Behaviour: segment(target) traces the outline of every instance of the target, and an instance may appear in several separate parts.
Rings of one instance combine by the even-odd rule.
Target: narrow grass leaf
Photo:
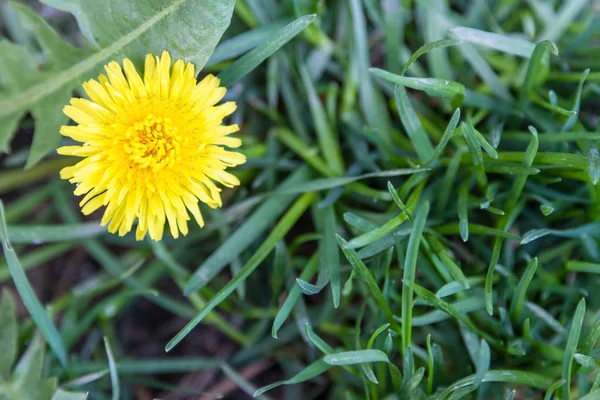
[[[209,257],[200,265],[187,282],[184,287],[184,294],[188,295],[204,286],[222,270],[229,263],[243,251],[251,245],[257,238],[265,232],[269,225],[275,221],[285,210],[294,199],[294,195],[272,197],[267,200]],[[310,175],[308,168],[301,168],[284,181],[280,187],[281,190],[307,180]]]
[[[493,345],[497,346],[501,343],[490,335],[480,329],[467,317],[459,312],[453,306],[436,296],[432,292],[413,282],[407,281],[403,281],[404,285],[412,288],[416,294],[420,297],[427,303],[448,314],[455,319],[463,324]]]
[[[283,238],[310,205],[315,197],[313,193],[308,193],[301,196],[290,208],[287,212],[277,224],[263,243],[234,278],[230,281],[207,303],[206,307],[187,324],[166,346],[167,353],[189,334],[193,328],[199,324],[207,315],[211,311],[234,291],[261,263],[270,253],[273,249],[278,241]]]
[[[341,289],[340,266],[340,257],[339,250],[336,243],[336,219],[334,207],[330,205],[322,209],[324,236],[322,243],[323,253],[321,262],[327,266],[334,308],[338,308],[340,303]]]
[[[269,41],[265,42],[243,56],[222,72],[217,76],[221,81],[221,85],[225,87],[229,87],[249,73],[288,42],[301,32],[314,21],[316,15],[306,15],[292,22],[276,32]]]
[[[352,68],[356,68],[357,75],[360,107],[366,118],[368,125],[372,127],[380,142],[379,148],[384,156],[389,155],[392,142],[391,138],[392,130],[392,124],[385,101],[382,95],[374,86],[368,70],[370,61],[369,48],[369,39],[367,31],[366,20],[360,0],[349,0],[350,9],[352,20],[353,47],[354,53],[352,58],[355,63]]]
[[[565,381],[564,391],[562,389],[562,395],[565,400],[570,400],[571,374],[573,361],[578,345],[585,315],[586,305],[585,299],[581,299],[579,302],[573,318],[570,331],[567,340],[562,368],[562,377]]]
[[[105,335],[104,340],[105,350],[107,355],[109,367],[111,383],[112,391],[112,400],[119,400],[120,396],[120,385],[119,380],[118,373],[114,357],[108,338]]]
[[[340,236],[336,234],[337,241],[344,254],[352,266],[355,272],[366,284],[381,310],[388,320],[394,331],[398,332],[399,330],[394,320],[392,311],[375,280],[371,272],[360,258],[354,249],[348,247],[348,243]]]
[[[464,42],[468,42],[485,47],[501,51],[505,53],[519,56],[525,58],[530,58],[534,52],[535,44],[523,39],[480,30],[461,26],[451,28],[447,31],[450,37]]]
[[[382,351],[374,349],[367,350],[360,350],[337,353],[326,355],[322,360],[329,365],[334,366],[356,365],[356,364],[376,362],[389,362],[388,356]]]
[[[552,384],[547,390],[545,396],[544,395],[544,400],[550,400],[553,398],[554,392],[563,386],[566,382],[564,379],[560,379]]]
[[[479,347],[479,352],[477,360],[475,381],[474,382],[474,386],[477,387],[481,384],[485,375],[488,371],[490,366],[491,359],[491,355],[490,348],[487,342],[482,338]]]
[[[600,274],[600,263],[596,263],[580,261],[569,260],[566,265],[567,270],[569,271],[582,272],[587,273]]]
[[[56,242],[85,239],[97,236],[106,231],[106,228],[100,225],[99,221],[93,222],[77,224],[47,225],[33,225],[29,226],[21,225],[15,225],[7,227],[9,238],[12,243],[18,243],[37,244]]]
[[[322,155],[334,175],[341,175],[344,170],[344,162],[341,153],[341,148],[337,134],[329,123],[325,110],[317,94],[310,76],[305,65],[301,64],[300,71],[303,83],[308,97],[308,101],[318,140]]]
[[[9,242],[9,238],[5,221],[4,208],[3,202],[0,199],[0,238],[5,256],[12,278],[24,304],[38,328],[63,366],[67,364],[67,353],[62,339],[58,331],[37,297],[27,278],[15,252]]]
[[[508,370],[490,370],[483,377],[482,382],[500,382],[518,384],[526,386],[545,389],[551,385],[551,379],[544,375],[532,372],[506,369]],[[438,399],[443,400],[448,398],[450,394],[461,388],[473,385],[477,375],[470,375],[451,384],[439,395]]]
[[[254,393],[254,397],[260,396],[262,394],[277,387],[284,385],[289,385],[301,383],[311,379],[327,371],[331,366],[322,360],[318,360],[309,366],[304,369],[299,373],[292,378],[287,380],[281,381],[265,386],[259,389]]]
[[[446,268],[451,276],[465,289],[470,287],[469,283],[461,268],[448,254],[447,250],[438,238],[433,235],[427,235],[427,241],[443,263]]]
[[[574,361],[575,361],[583,367],[593,369],[597,366],[597,364],[593,357],[587,356],[583,354],[576,353],[574,356]]]
[[[273,338],[277,339],[279,330],[294,308],[301,294],[299,285],[293,285],[284,302],[279,309],[273,322],[271,334]],[[310,280],[316,273],[319,267],[319,257],[313,256],[301,274],[299,279],[306,281]]]
[[[503,100],[510,102],[512,101],[512,96],[504,83],[500,79],[488,63],[471,44],[466,43],[458,47],[458,48],[462,55],[475,71],[489,87],[496,96]],[[497,102],[494,102],[494,106],[497,107]],[[466,92],[466,99],[468,96]]]
[[[423,232],[430,208],[429,202],[425,202],[418,210],[415,218],[415,222],[409,240],[404,265],[403,282],[413,283],[416,275],[416,267],[420,244],[422,239]],[[407,285],[402,291],[402,336],[403,352],[411,345],[412,322],[413,300],[413,288]]]
[[[61,389],[57,389],[57,390],[53,395],[51,399],[52,400],[86,400],[89,394],[85,393],[78,393],[68,392]]]
[[[555,44],[546,40],[536,44],[531,58],[529,62],[524,83],[519,93],[518,103],[521,110],[524,110],[527,105],[533,90],[544,81],[548,73],[550,57],[550,54],[558,55],[558,50]]]
[[[550,19],[547,23],[543,31],[538,38],[538,40],[549,40],[554,41],[560,38],[568,27],[582,10],[586,6],[589,4],[589,0],[572,0],[563,3],[555,17]]]
[[[458,103],[462,102],[462,98],[464,97],[464,85],[460,84],[460,83],[437,78],[417,78],[401,76],[376,68],[371,68],[369,71],[376,76],[383,79],[399,85],[422,91],[431,96],[436,96],[453,99],[457,98]]]
[[[413,63],[422,55],[428,53],[433,50],[457,45],[461,43],[461,41],[456,39],[444,39],[425,44],[415,51],[406,63],[401,72],[400,75],[404,75],[408,70]]]
[[[450,121],[447,126],[445,131],[440,141],[436,147],[433,153],[431,159],[424,165],[430,165],[436,161],[440,157],[449,141],[455,135],[455,131],[460,120],[460,114],[461,116],[460,108],[457,108],[454,113]]]
[[[586,156],[588,160],[588,172],[591,182],[595,187],[600,179],[600,155],[597,148],[593,147],[586,152]]]
[[[242,33],[232,38],[225,40],[218,45],[206,65],[206,67],[237,57],[249,51],[260,44],[264,43],[270,39],[285,26],[285,22],[279,21],[263,26],[261,26],[256,29]]]
[[[469,237],[469,231],[468,208],[468,199],[470,183],[467,178],[460,187],[458,198],[458,206],[459,228],[460,235],[463,241],[463,242],[467,242]]]
[[[423,165],[432,158],[434,150],[429,137],[425,131],[411,103],[405,88],[400,85],[395,85],[395,99],[398,113],[407,134],[414,147],[417,154]]]
[[[561,131],[565,132],[569,132],[571,130],[578,120],[581,103],[581,97],[583,89],[583,86],[588,76],[590,70],[589,68],[584,70],[582,74],[579,82],[577,91],[575,97],[575,102],[572,110],[575,113],[567,119],[562,127]]]
[[[253,396],[257,397],[262,400],[270,400],[270,397],[255,394],[257,390],[255,386],[250,383],[246,378],[239,373],[227,363],[223,363],[219,366],[224,375],[228,377],[238,388],[249,396]]]
[[[389,327],[391,325],[388,323],[385,324],[376,329],[369,339],[368,343],[367,344],[367,349],[371,349],[377,337]]]
[[[521,315],[523,307],[525,303],[527,290],[534,276],[537,269],[538,263],[538,257],[531,259],[525,271],[518,284],[512,299],[510,313],[513,320],[517,321],[521,321]]]
[[[409,379],[406,384],[400,392],[400,398],[405,399],[410,399],[415,398],[415,393],[424,376],[425,368],[421,367]]]
[[[352,239],[348,244],[349,248],[353,248],[353,249],[369,245],[384,237],[393,231],[408,219],[408,213],[412,212],[414,209],[421,193],[422,187],[421,185],[418,189],[413,192],[407,203],[407,212],[402,213],[391,219],[383,225],[373,230]]]
[[[373,178],[381,178],[403,176],[429,171],[429,168],[403,168],[370,173],[357,176],[326,178],[316,179],[302,183],[294,184],[271,193],[272,195],[287,194],[294,194],[327,190],[348,185],[348,184],[362,180]]]

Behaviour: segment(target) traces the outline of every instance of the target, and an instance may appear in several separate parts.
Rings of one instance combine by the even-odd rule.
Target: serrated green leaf
[[[115,55],[126,56],[139,63],[149,53],[159,54],[164,50],[168,50],[174,59],[184,59],[195,64],[196,68],[201,69],[209,59],[217,43],[229,25],[233,10],[234,0],[213,1],[207,0],[154,0],[150,2],[139,0],[116,2],[109,0],[42,0],[45,4],[73,14],[91,47],[105,50],[111,47],[113,59]]]

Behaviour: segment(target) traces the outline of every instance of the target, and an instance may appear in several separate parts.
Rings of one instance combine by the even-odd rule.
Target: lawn
[[[196,399],[318,399],[421,400],[600,399],[600,140],[600,5],[591,0],[44,0],[19,0],[0,3],[0,215],[3,256],[0,260],[0,400]]]

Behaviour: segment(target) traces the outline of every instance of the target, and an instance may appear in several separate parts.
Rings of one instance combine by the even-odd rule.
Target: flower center
[[[143,120],[137,122],[127,130],[126,139],[124,143],[124,150],[128,155],[130,162],[140,168],[150,168],[155,172],[161,170],[166,166],[173,167],[174,163],[180,159],[181,146],[184,145],[179,135],[178,128],[174,126],[170,118],[166,117],[160,117],[150,114]]]

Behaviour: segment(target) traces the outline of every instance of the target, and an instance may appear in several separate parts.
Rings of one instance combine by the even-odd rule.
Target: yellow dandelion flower
[[[239,185],[239,179],[224,170],[245,163],[245,155],[227,150],[223,147],[238,148],[242,140],[227,136],[239,130],[237,125],[222,125],[222,120],[236,110],[234,101],[216,105],[227,93],[216,77],[209,75],[197,84],[193,65],[179,60],[172,65],[169,53],[165,51],[160,58],[150,55],[146,57],[143,79],[128,58],[123,61],[123,68],[114,61],[105,66],[106,75],[84,83],[83,87],[90,99],[73,98],[63,112],[79,125],[62,127],[60,133],[83,144],[79,146],[65,146],[57,150],[59,154],[82,157],[78,163],[60,170],[61,178],[76,184],[75,195],[85,195],[80,204],[83,213],[87,215],[106,205],[101,224],[112,233],[118,232],[121,237],[129,232],[137,218],[136,240],[142,240],[148,231],[152,239],[161,240],[167,220],[173,237],[177,238],[180,232],[185,236],[188,231],[189,212],[201,227],[204,223],[198,204],[199,200],[213,208],[222,206],[220,190],[214,182],[230,187]]]

